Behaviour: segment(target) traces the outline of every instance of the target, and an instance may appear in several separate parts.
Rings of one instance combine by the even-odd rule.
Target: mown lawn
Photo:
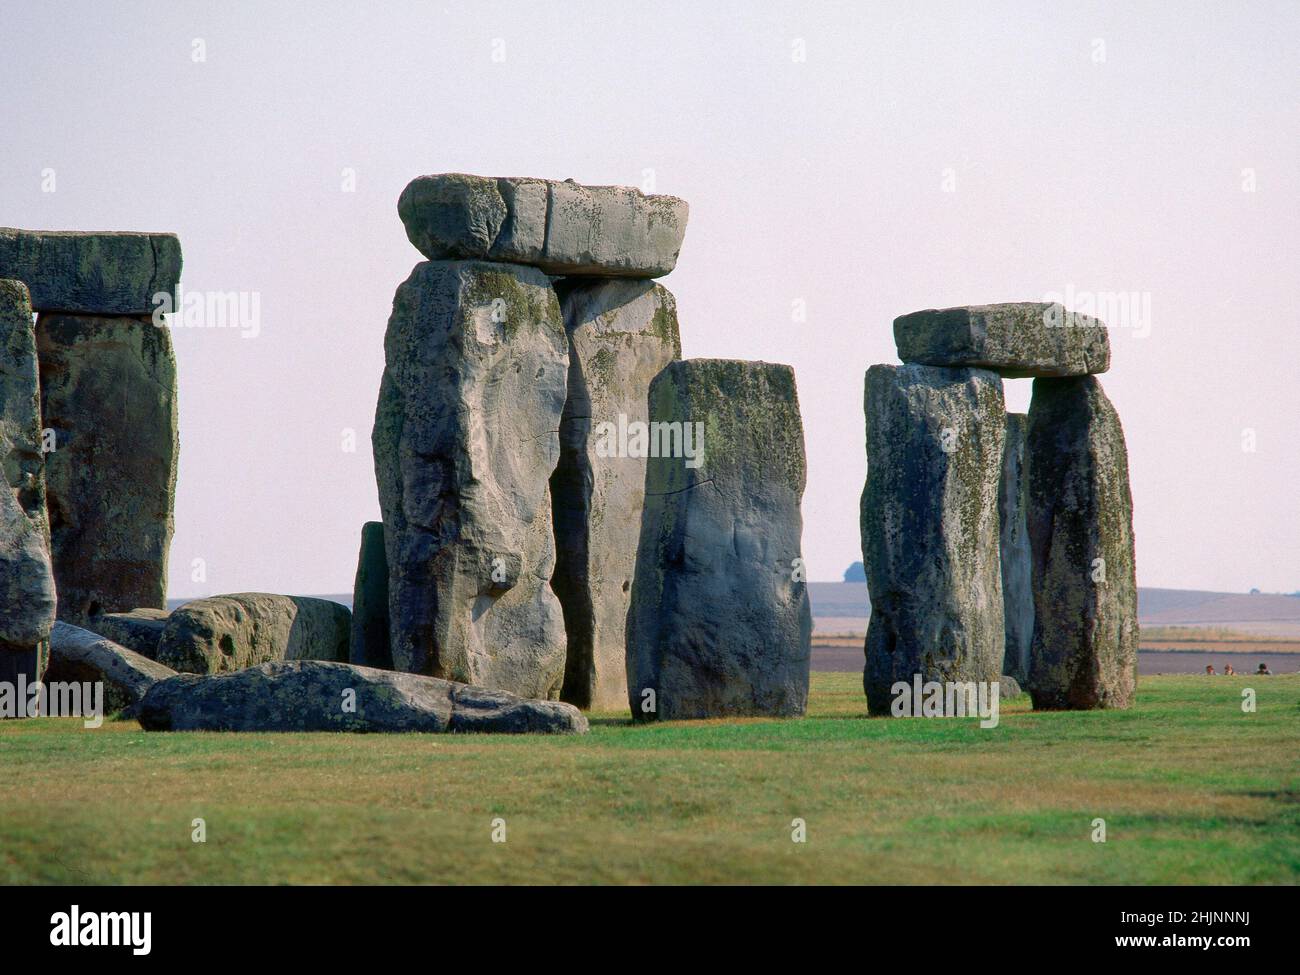
[[[1139,706],[1130,712],[1032,713],[1025,697],[1004,704],[1000,727],[981,731],[976,720],[866,719],[859,678],[848,674],[814,674],[810,716],[802,720],[680,723],[636,728],[616,718],[596,716],[586,737],[397,736],[143,733],[135,722],[115,721],[87,731],[76,718],[0,722],[0,883],[726,883],[1295,883],[1300,880],[1300,677],[1142,677]],[[1258,713],[1241,712],[1243,687],[1258,690]],[[792,819],[806,822],[806,843],[792,843]],[[206,822],[206,843],[192,842],[192,820]],[[1095,818],[1106,820],[1107,842],[1092,842]],[[496,818],[505,820],[505,843],[491,841]]]

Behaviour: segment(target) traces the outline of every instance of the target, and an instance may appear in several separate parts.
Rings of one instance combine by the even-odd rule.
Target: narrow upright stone
[[[558,300],[547,277],[535,269],[505,264],[435,261],[418,265],[396,294],[385,341],[386,357],[373,438],[388,563],[391,652],[395,669],[499,689],[527,697],[558,697],[564,675],[565,637],[561,607],[550,586],[555,561],[549,480],[558,462],[560,421],[567,391],[568,350]]]
[[[36,347],[28,289],[20,281],[0,280],[0,503],[0,682],[14,683],[20,675],[30,682],[40,679],[46,643],[55,617],[56,601],[49,546]]]
[[[1027,681],[1033,633],[1034,614],[1031,558],[1025,508],[1025,448],[1028,420],[1026,414],[1008,413],[1006,419],[1006,432],[999,508],[1001,563],[1005,627],[1005,651],[1003,672],[1021,682]]]
[[[383,524],[379,522],[366,522],[363,527],[353,595],[351,644],[349,663],[382,669],[393,669],[389,631],[388,580],[389,568],[385,552]]]
[[[1068,312],[1061,304],[1023,302],[920,311],[901,316],[894,321],[894,334],[899,356],[903,362],[948,367],[969,367],[989,369],[1009,378],[1037,376],[1069,376],[1105,372],[1109,367],[1110,352],[1107,327],[1100,320]]]
[[[1004,654],[1003,603],[999,549],[998,499],[1003,459],[1005,413],[1001,379],[985,370],[875,365],[866,372],[865,403],[868,474],[861,505],[862,545],[871,603],[863,681],[870,714],[889,715],[895,682],[911,684],[917,674],[926,682],[998,681]]]
[[[135,317],[155,312],[154,295],[161,293],[173,294],[181,276],[182,259],[180,243],[175,235],[121,232],[32,231],[0,227],[0,278],[13,278],[27,283],[34,311]]]
[[[1135,692],[1138,633],[1132,507],[1125,440],[1118,416],[1095,377],[1035,380],[1028,421],[1027,453],[1027,516],[1033,563],[1035,619],[1028,688],[1036,709],[1129,708]]]
[[[605,280],[567,284],[561,292],[564,321],[569,340],[568,396],[560,426],[560,461],[551,480],[557,557],[552,585],[564,609],[568,651],[561,699],[583,708],[622,709],[627,703],[626,624],[645,494],[646,456],[628,450],[628,430],[648,421],[647,397],[652,379],[669,363],[681,358],[675,299],[664,287],[646,280]]]
[[[37,326],[43,421],[55,439],[45,461],[59,619],[90,629],[97,614],[146,608],[165,609],[168,557],[172,534],[178,446],[175,360],[169,331],[144,318],[43,315]]]
[[[651,383],[649,399],[650,428],[640,440],[650,448],[645,503],[627,631],[628,699],[636,721],[752,715],[799,715],[806,709],[810,659],[811,617],[801,553],[801,501],[806,475],[803,434],[793,371],[788,365],[705,359],[673,362]]]

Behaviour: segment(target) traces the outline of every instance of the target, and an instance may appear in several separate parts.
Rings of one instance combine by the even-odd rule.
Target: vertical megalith
[[[1033,632],[1034,612],[1031,576],[1032,567],[1025,508],[1025,447],[1028,419],[1025,414],[1009,413],[1006,418],[1006,433],[999,505],[1001,566],[1005,625],[1005,649],[1003,673],[1023,683],[1027,680]]]
[[[1029,414],[1027,444],[1027,521],[1032,555],[1035,617],[1028,687],[1036,709],[1125,708],[1132,704],[1135,686],[1138,633],[1132,507],[1125,440],[1118,415],[1094,376],[1035,380]]]
[[[803,434],[793,370],[789,366],[726,360],[690,360],[671,363],[650,384],[648,428],[628,435],[646,438],[649,448],[645,502],[627,630],[628,700],[636,720],[703,718],[736,715],[798,715],[806,709],[809,676],[811,617],[801,553],[801,501],[806,475]]]
[[[562,699],[583,708],[621,709],[627,702],[625,630],[644,504],[647,452],[629,433],[646,424],[650,383],[665,366],[681,357],[674,296],[660,285],[648,280],[606,279],[562,284],[561,303],[569,345],[568,396],[560,426],[560,460],[551,481],[557,563],[552,585],[564,609],[567,649]]]
[[[373,440],[388,564],[391,653],[394,668],[535,697],[558,697],[564,673],[565,638],[561,607],[549,584],[555,561],[549,481],[559,458],[558,434],[567,385],[567,345],[558,301],[547,275],[535,269],[511,264],[470,261],[432,261],[419,264],[397,291],[385,339],[386,366],[379,396]]]
[[[40,680],[50,630],[55,617],[56,601],[49,547],[37,356],[30,299],[24,283],[0,279],[0,478],[0,628],[0,684],[15,685],[21,680],[30,683]]]
[[[393,665],[389,634],[388,579],[389,568],[385,552],[383,526],[382,522],[366,522],[363,527],[353,594],[351,643],[349,661],[353,664],[391,670]]]
[[[868,474],[861,505],[862,544],[871,604],[863,682],[871,714],[889,714],[896,681],[912,685],[917,674],[926,682],[998,681],[1004,650],[998,503],[1003,457],[1005,410],[1000,376],[981,369],[875,365],[865,375],[865,404]]]
[[[178,446],[175,360],[169,331],[146,318],[46,314],[41,315],[37,327],[43,422],[52,439],[46,465],[53,559],[60,619],[87,627],[98,613],[165,607],[168,554],[172,536]]]

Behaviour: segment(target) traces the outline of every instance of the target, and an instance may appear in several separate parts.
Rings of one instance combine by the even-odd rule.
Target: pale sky
[[[688,199],[692,214],[677,271],[662,281],[677,297],[685,356],[761,359],[794,365],[809,452],[803,551],[813,580],[834,580],[859,557],[858,502],[865,474],[861,380],[869,364],[895,361],[892,318],[920,308],[1124,291],[1150,304],[1149,326],[1113,329],[1112,371],[1102,379],[1124,422],[1131,461],[1140,585],[1231,590],[1300,591],[1300,304],[1297,300],[1300,130],[1300,5],[1288,3],[925,3],[545,4],[3,3],[0,63],[0,225],[45,229],[176,231],[183,243],[187,289],[257,294],[259,331],[177,329],[181,447],[171,591],[177,597],[247,590],[328,594],[351,591],[361,523],[379,517],[370,441],[392,293],[419,259],[395,212],[399,191],[417,174],[453,171],[643,185]],[[1009,408],[1027,409],[1028,381],[1007,383]],[[193,560],[205,560],[206,581],[191,579]]]

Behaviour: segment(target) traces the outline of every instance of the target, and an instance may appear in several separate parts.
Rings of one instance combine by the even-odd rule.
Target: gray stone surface
[[[1027,680],[1033,633],[1034,614],[1031,558],[1025,509],[1025,444],[1029,417],[1025,414],[1009,413],[1006,418],[1006,433],[999,504],[1000,544],[1005,630],[1004,672],[1021,681]]]
[[[568,645],[562,699],[583,708],[622,709],[627,705],[626,624],[644,501],[647,458],[616,449],[617,438],[610,433],[648,420],[647,398],[651,382],[665,366],[681,357],[675,299],[665,288],[650,281],[609,279],[568,284],[561,287],[561,302],[569,344],[568,396],[560,426],[560,462],[551,480],[557,557],[552,585],[563,606]]]
[[[384,546],[384,530],[381,522],[366,522],[363,527],[353,594],[350,662],[358,665],[392,670],[393,665],[389,633],[388,582],[389,569]]]
[[[86,628],[152,660],[156,659],[160,641],[170,614],[168,610],[147,608],[128,611],[103,614],[92,618]]]
[[[1138,633],[1132,509],[1125,441],[1119,418],[1095,376],[1072,379],[1039,379],[1034,382],[1027,442],[1028,526],[1032,555],[1036,615],[1028,688],[1036,709],[1126,708],[1132,704],[1135,692]]]
[[[149,731],[324,731],[359,732],[585,733],[589,729],[585,717],[574,707],[565,703],[524,699],[502,692],[416,675],[329,662],[284,662],[263,664],[226,675],[181,675],[153,686],[144,699],[138,720]]]
[[[165,607],[167,563],[172,534],[178,447],[175,361],[169,332],[146,319],[43,314],[37,324],[43,423],[53,432],[55,449],[46,455],[46,476],[59,618],[86,627],[100,613]]]
[[[535,266],[552,274],[645,277],[657,277],[673,271],[689,219],[687,203],[675,197],[643,194],[635,188],[620,186],[583,186],[576,183],[522,178],[494,178],[460,174],[441,174],[416,178],[403,191],[397,208],[410,240],[425,257],[434,260],[483,259]]]
[[[911,682],[918,673],[926,681],[998,681],[1004,653],[1003,602],[999,548],[998,502],[1006,421],[1001,379],[984,370],[875,365],[866,374],[865,403],[868,474],[861,505],[862,544],[871,604],[865,651],[864,685],[870,714],[889,715],[894,682]]]
[[[1007,700],[1021,695],[1023,691],[1019,683],[1015,677],[1010,675],[1001,675],[999,679],[999,696],[1000,700]]]
[[[157,660],[179,672],[200,674],[229,672],[264,663],[285,660],[348,661],[352,615],[345,606],[325,599],[262,593],[238,593],[195,600],[176,609],[169,617],[158,645]]]
[[[44,465],[39,408],[38,367],[32,317],[27,290],[21,282],[0,279],[0,478],[0,615],[0,654],[22,654],[8,659],[6,665],[16,673],[37,666],[36,646],[47,638],[55,616],[55,589],[50,560]]]
[[[647,467],[645,504],[627,631],[628,699],[635,719],[645,721],[749,715],[799,715],[806,709],[810,657],[811,615],[801,557],[801,501],[806,475],[803,434],[793,370],[786,365],[708,359],[673,362],[650,384],[649,413],[652,422],[703,424],[702,464],[691,468],[685,456],[652,456]],[[647,711],[647,690],[654,692],[654,711]]]
[[[93,632],[59,621],[54,624],[51,634],[49,664],[44,678],[46,682],[104,682],[104,706],[106,713],[122,711],[129,716],[153,684],[176,675],[176,671]]]
[[[63,312],[96,315],[145,315],[154,312],[153,296],[160,292],[173,293],[181,275],[182,259],[180,243],[174,234],[111,232],[31,231],[0,227],[0,278],[13,278],[25,282],[30,290],[33,309],[40,312]]]
[[[559,456],[558,430],[566,394],[568,353],[559,304],[548,278],[534,268],[482,262],[429,262],[418,265],[397,292],[385,340],[386,364],[372,438],[388,560],[391,651],[394,668],[540,698],[559,696],[564,671],[565,637],[561,607],[549,583],[555,562],[549,481]]]
[[[1006,377],[1067,376],[1106,372],[1109,367],[1110,352],[1107,327],[1095,318],[1068,313],[1061,304],[1021,302],[920,311],[901,316],[894,321],[894,335],[900,359],[905,362],[936,366],[988,368]]]

